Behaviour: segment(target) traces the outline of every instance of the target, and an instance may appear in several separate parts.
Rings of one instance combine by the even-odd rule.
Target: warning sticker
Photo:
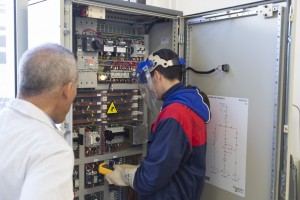
[[[117,108],[115,106],[114,102],[112,101],[109,106],[107,111],[106,114],[117,114],[118,112]]]

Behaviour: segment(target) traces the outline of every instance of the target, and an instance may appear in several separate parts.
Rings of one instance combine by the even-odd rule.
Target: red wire
[[[100,33],[92,29],[86,29],[82,31],[82,34],[86,34],[87,31],[94,32],[98,38],[99,34]]]
[[[121,149],[122,148],[122,144],[119,145],[119,146],[111,150],[111,152],[115,152]]]
[[[131,200],[131,195],[132,191],[130,187],[129,189],[128,198],[128,200]]]

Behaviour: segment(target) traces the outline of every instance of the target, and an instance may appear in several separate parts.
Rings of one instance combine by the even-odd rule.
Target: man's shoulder
[[[182,103],[176,102],[174,102],[165,107],[161,112],[158,119],[158,122],[163,120],[166,119],[173,119],[183,125],[184,124],[188,124],[192,122],[198,122],[199,120],[199,123],[203,121],[198,114],[191,109],[191,108],[186,105]]]
[[[181,103],[175,102],[174,102],[165,107],[160,113],[156,121],[156,124],[166,120],[169,120],[182,124],[182,123],[186,123],[186,120],[189,120],[190,116],[189,113],[190,109],[185,105]]]
[[[184,116],[189,109],[187,106],[181,103],[177,102],[174,102],[172,103],[167,106],[161,111],[161,115],[166,117],[168,116],[173,117],[171,116],[178,117]]]

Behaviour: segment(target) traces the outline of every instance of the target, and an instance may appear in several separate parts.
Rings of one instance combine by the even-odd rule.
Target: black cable
[[[211,70],[207,71],[198,71],[192,68],[193,67],[190,67],[186,68],[186,70],[190,70],[194,72],[194,73],[201,74],[209,74],[215,72],[216,69],[215,68]]]
[[[186,71],[189,70],[193,71],[194,73],[201,74],[210,74],[216,71],[217,70],[224,72],[228,72],[229,70],[229,65],[227,64],[221,64],[223,65],[219,65],[219,66],[208,71],[200,71],[193,69],[195,68],[189,67],[188,67],[185,69]]]

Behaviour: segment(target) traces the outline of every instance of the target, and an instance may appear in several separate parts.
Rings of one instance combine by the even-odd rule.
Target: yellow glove
[[[114,170],[110,173],[106,175],[105,174],[105,179],[110,183],[108,184],[113,184],[119,186],[131,186],[133,189],[133,185],[134,177],[136,171],[139,166],[138,165],[134,165],[122,164],[120,165],[114,165]]]

